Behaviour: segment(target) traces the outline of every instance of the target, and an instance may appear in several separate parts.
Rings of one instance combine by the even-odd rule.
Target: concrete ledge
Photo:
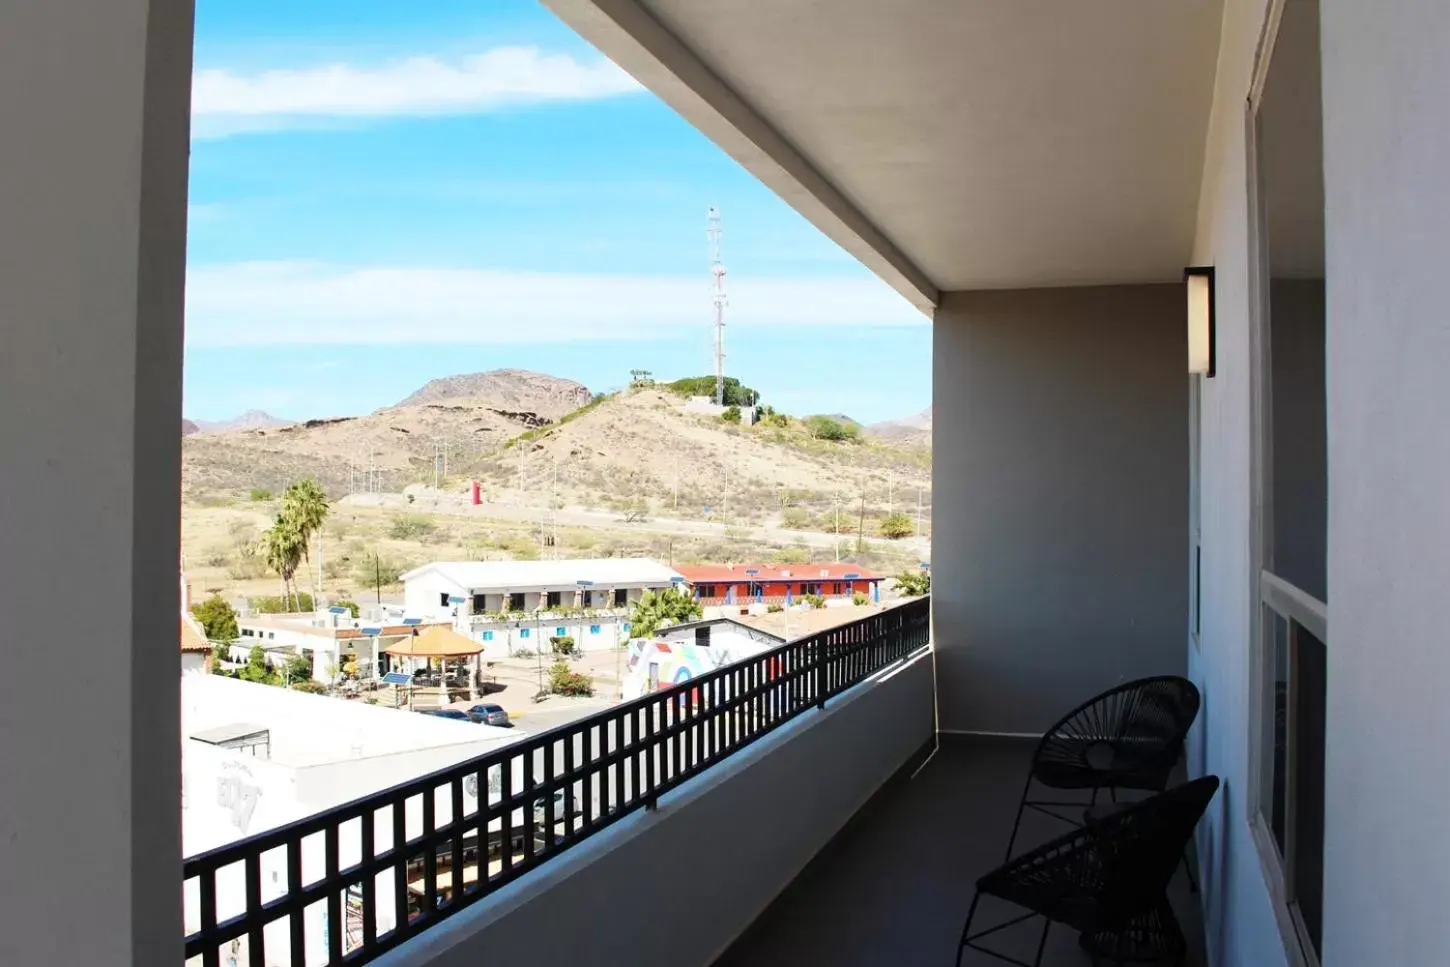
[[[574,967],[583,963],[635,967],[704,967],[714,962],[878,790],[929,740],[933,732],[933,678],[931,652],[924,652],[904,665],[888,670],[832,701],[826,710],[809,712],[661,799],[658,811],[637,813],[376,961],[387,967],[466,967],[495,962],[527,962],[533,967]]]

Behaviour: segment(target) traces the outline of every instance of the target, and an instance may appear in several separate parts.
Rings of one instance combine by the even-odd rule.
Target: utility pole
[[[723,232],[719,209],[711,205],[707,213],[707,236],[709,243],[713,287],[712,302],[714,307],[715,403],[719,406],[724,406],[724,310],[728,302],[725,290],[726,271],[721,260],[720,239]]]
[[[863,477],[862,485],[860,507],[860,512],[858,526],[857,554],[861,553],[864,546],[864,517],[866,490],[864,478]]]
[[[835,495],[834,532],[833,544],[835,560],[838,564],[840,560],[840,543],[839,539],[840,531],[840,513],[841,499],[840,488],[838,484]]]

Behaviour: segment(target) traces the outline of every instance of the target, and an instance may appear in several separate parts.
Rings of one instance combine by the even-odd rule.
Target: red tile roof
[[[210,652],[211,646],[200,629],[193,622],[183,615],[180,620],[180,652]]]
[[[821,563],[789,565],[751,563],[711,564],[688,566],[677,566],[676,570],[691,584],[708,583],[806,581],[842,581],[848,573],[856,575],[856,580],[875,581],[884,579],[884,575],[879,575],[862,566],[848,563]],[[760,573],[750,576],[745,572],[753,569]]]

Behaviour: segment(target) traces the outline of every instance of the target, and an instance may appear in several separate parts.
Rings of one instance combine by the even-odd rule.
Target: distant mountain
[[[929,407],[917,414],[896,420],[886,421],[873,424],[866,428],[868,433],[880,439],[903,443],[915,443],[930,444],[933,427],[933,408]]]
[[[396,405],[406,407],[464,398],[486,400],[508,410],[531,413],[548,420],[554,420],[588,403],[591,395],[587,387],[575,381],[520,369],[501,369],[479,373],[458,375],[432,380]]]
[[[234,418],[220,421],[192,421],[197,431],[206,432],[265,429],[294,425],[292,421],[280,419],[260,410],[250,410]],[[186,435],[185,426],[182,435]]]
[[[199,432],[201,428],[194,422],[183,418],[181,422],[181,432],[183,437]]]

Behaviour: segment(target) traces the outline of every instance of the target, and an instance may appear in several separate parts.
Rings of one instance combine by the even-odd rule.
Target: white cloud
[[[187,277],[187,340],[193,346],[296,344],[494,343],[555,342],[584,339],[649,339],[679,328],[707,326],[712,314],[708,277],[542,273],[468,268],[356,267],[314,262],[251,262],[191,268]],[[728,326],[838,326],[926,324],[925,317],[878,279],[856,276],[731,279]]]
[[[193,78],[193,138],[218,138],[246,132],[334,126],[359,119],[411,116],[475,114],[501,108],[555,101],[600,99],[642,91],[637,81],[604,57],[584,62],[567,54],[547,54],[534,47],[507,46],[449,63],[432,57],[412,57],[373,68],[338,64],[299,69],[274,69],[246,75],[223,69],[198,69]]]

